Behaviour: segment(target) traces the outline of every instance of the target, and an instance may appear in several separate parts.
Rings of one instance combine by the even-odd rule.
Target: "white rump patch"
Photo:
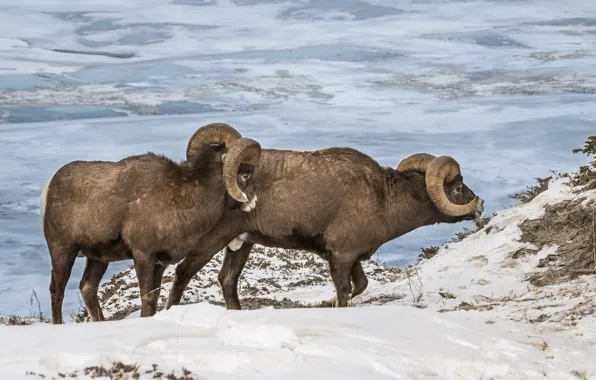
[[[42,222],[42,228],[43,228],[45,212],[46,212],[47,202],[47,195],[49,187],[50,184],[55,174],[55,172],[50,178],[43,189],[41,194],[40,197],[40,214]]]
[[[242,233],[236,237],[228,244],[228,248],[233,251],[236,251],[240,249],[245,241],[246,241],[248,237],[248,233]]]

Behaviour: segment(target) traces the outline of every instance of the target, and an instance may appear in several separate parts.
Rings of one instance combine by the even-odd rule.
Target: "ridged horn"
[[[445,182],[450,182],[460,173],[460,167],[456,160],[449,156],[440,156],[429,162],[426,169],[425,179],[427,191],[430,198],[437,208],[444,214],[452,216],[461,216],[469,214],[476,211],[477,204],[480,199],[477,195],[472,201],[465,205],[458,205],[453,203],[448,199],[443,187]]]
[[[226,190],[232,198],[240,202],[248,202],[249,200],[245,193],[239,188],[237,181],[237,176],[238,170],[241,164],[258,165],[261,154],[261,145],[256,141],[249,138],[240,138],[232,143],[224,159],[223,168],[223,179]]]
[[[428,166],[430,162],[434,160],[436,156],[425,153],[418,153],[410,156],[402,160],[395,170],[402,172],[412,169],[422,172],[426,172]]]
[[[224,144],[228,150],[233,142],[241,138],[241,134],[235,129],[229,125],[224,123],[211,123],[200,128],[193,134],[188,143],[186,153],[187,160],[190,161],[197,157],[201,144],[211,145],[212,144]]]

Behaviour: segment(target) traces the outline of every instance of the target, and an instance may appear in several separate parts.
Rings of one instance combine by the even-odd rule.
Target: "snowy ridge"
[[[522,242],[522,223],[543,217],[547,206],[574,199],[580,207],[592,206],[596,199],[596,190],[577,192],[560,178],[529,203],[497,213],[484,228],[459,242],[445,244],[432,259],[424,260],[409,268],[387,270],[369,261],[364,265],[370,281],[367,291],[349,308],[307,308],[335,295],[324,263],[312,253],[255,248],[241,279],[240,288],[242,306],[258,310],[229,311],[215,303],[222,302],[217,280],[221,253],[193,280],[185,293],[185,302],[203,302],[182,305],[158,312],[155,317],[139,319],[136,312],[119,321],[54,326],[43,324],[21,327],[0,327],[0,335],[11,344],[0,346],[0,376],[20,380],[27,371],[48,375],[62,374],[84,379],[91,378],[90,366],[137,365],[134,376],[117,378],[155,379],[155,364],[162,373],[188,373],[186,379],[222,379],[240,375],[244,379],[302,378],[323,373],[335,379],[595,379],[596,331],[596,282],[594,276],[583,276],[562,284],[537,287],[525,281],[530,274],[540,270],[538,263],[550,254],[557,254],[557,246],[545,246],[535,254],[519,255],[521,249],[537,250],[533,244]],[[126,270],[101,288],[105,314],[126,313],[139,302],[134,271]],[[171,268],[164,281],[162,294],[167,295],[172,273]]]
[[[596,293],[596,284],[591,277],[581,277],[568,283],[543,287],[532,286],[527,280],[530,274],[547,269],[537,267],[541,260],[557,252],[557,246],[545,246],[533,255],[514,255],[524,249],[538,250],[534,244],[520,241],[522,234],[520,224],[525,221],[540,218],[546,206],[574,199],[596,199],[595,191],[576,194],[563,178],[550,183],[550,188],[527,204],[499,212],[482,229],[459,242],[443,244],[436,256],[406,269],[385,268],[372,261],[362,263],[369,278],[369,285],[366,291],[352,301],[354,305],[382,304],[387,303],[411,304],[443,312],[458,312],[462,302],[473,305],[466,307],[483,310],[478,316],[484,321],[505,320],[521,320],[530,323],[550,310],[558,315],[540,324],[540,328],[562,329],[577,324],[574,319],[563,325],[560,320],[571,318],[579,305],[594,312],[596,305],[590,298]],[[334,296],[335,292],[329,276],[327,263],[313,254],[302,251],[287,251],[255,246],[240,280],[239,293],[244,308],[257,308],[267,304],[279,307],[316,306]],[[107,319],[117,313],[119,318],[140,306],[137,279],[132,265],[100,288],[100,297]],[[217,278],[223,256],[220,251],[190,283],[183,297],[183,303],[210,302],[221,305],[223,301]],[[160,300],[160,307],[164,305],[171,285],[175,267],[169,267],[165,273]],[[562,297],[555,302],[549,296],[555,293]]]

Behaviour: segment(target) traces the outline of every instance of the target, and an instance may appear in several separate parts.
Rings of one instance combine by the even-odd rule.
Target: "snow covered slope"
[[[569,347],[563,338],[552,337],[548,348],[542,350],[541,341],[527,337],[525,332],[405,306],[376,306],[364,308],[227,311],[222,307],[203,303],[175,307],[152,318],[98,323],[73,324],[60,326],[40,325],[24,327],[1,327],[0,332],[4,342],[11,342],[0,347],[0,376],[6,379],[31,379],[25,371],[49,375],[61,372],[67,376],[77,370],[80,380],[91,376],[83,376],[85,367],[104,365],[108,368],[113,361],[141,365],[138,372],[141,379],[153,379],[152,365],[157,364],[160,372],[182,375],[183,368],[191,372],[188,378],[201,379],[302,379],[321,376],[326,379],[559,379],[578,379],[570,371],[584,372],[589,365],[589,354],[581,348]]]
[[[596,312],[596,282],[593,276],[581,276],[574,280],[547,286],[535,286],[526,280],[532,274],[550,270],[547,266],[538,267],[544,259],[557,253],[557,246],[548,244],[539,248],[531,242],[523,242],[521,225],[524,221],[540,219],[544,214],[546,206],[572,200],[596,199],[595,190],[577,193],[567,183],[567,179],[560,179],[551,183],[548,190],[540,194],[529,203],[499,212],[479,231],[458,242],[445,244],[432,259],[422,261],[410,268],[384,268],[374,262],[365,262],[364,267],[369,279],[369,286],[363,294],[352,301],[356,305],[395,303],[427,308],[435,311],[460,313],[491,322],[495,320],[523,320],[540,328],[561,329],[561,322],[565,320],[569,328],[584,322],[576,321],[576,316]],[[322,301],[331,299],[336,294],[329,278],[327,263],[308,252],[271,249],[256,246],[240,279],[239,295],[245,309],[271,305],[278,308],[316,306]],[[121,318],[140,306],[138,286],[134,269],[130,267],[100,289],[100,296],[106,317],[115,316]],[[217,304],[224,303],[217,280],[223,254],[219,253],[191,282],[184,294],[183,303],[207,301]],[[169,267],[164,278],[159,306],[164,306],[174,273],[174,267]],[[585,326],[596,331],[596,327]],[[468,313],[472,308],[476,313]],[[579,334],[581,328],[575,326]]]
[[[527,279],[554,269],[552,264],[565,247],[524,241],[525,222],[535,220],[545,224],[552,205],[564,204],[582,208],[595,208],[596,190],[584,191],[569,187],[565,179],[558,179],[529,203],[499,212],[479,231],[458,242],[447,243],[432,258],[405,269],[389,269],[368,261],[365,270],[371,279],[367,292],[353,300],[354,307],[341,309],[313,307],[335,295],[324,262],[313,255],[296,251],[284,251],[260,248],[255,250],[242,277],[240,293],[244,308],[257,310],[229,311],[220,305],[222,298],[217,284],[218,260],[213,260],[191,283],[185,295],[187,304],[161,311],[153,318],[138,318],[138,290],[133,270],[125,270],[101,289],[102,303],[107,315],[126,319],[99,323],[0,327],[0,337],[5,344],[0,347],[0,378],[22,379],[28,371],[52,377],[59,372],[68,377],[88,378],[113,371],[112,378],[146,378],[207,379],[240,378],[247,379],[298,379],[320,375],[335,379],[596,379],[596,276],[580,275],[568,280],[537,285]],[[172,277],[165,277],[162,294],[167,295]]]

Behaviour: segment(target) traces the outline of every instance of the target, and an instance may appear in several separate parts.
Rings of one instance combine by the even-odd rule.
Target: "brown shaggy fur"
[[[329,261],[331,276],[337,292],[338,306],[346,306],[349,297],[362,293],[367,285],[367,279],[359,261],[368,259],[382,244],[422,226],[438,223],[453,223],[479,217],[480,213],[458,217],[452,217],[442,214],[431,201],[426,190],[424,173],[413,171],[402,173],[381,166],[369,156],[350,148],[332,148],[311,152],[300,152],[276,150],[262,150],[260,163],[253,176],[259,207],[244,215],[227,214],[222,221],[199,241],[200,250],[191,254],[177,267],[175,279],[168,300],[167,307],[178,304],[189,281],[214,255],[240,234],[248,233],[242,246],[235,252],[227,248],[219,278],[227,308],[241,309],[237,291],[238,279],[254,243],[272,247],[309,250]],[[459,174],[452,182],[443,186],[450,201],[457,204],[468,204],[476,195],[464,185]],[[350,279],[356,284],[352,290]]]
[[[222,154],[204,144],[193,162],[176,163],[165,157],[151,153],[129,157],[117,162],[95,161],[75,161],[67,164],[58,170],[49,183],[46,207],[42,211],[44,232],[52,260],[52,277],[50,286],[53,323],[62,323],[62,304],[65,287],[78,252],[87,258],[86,267],[79,287],[92,321],[104,320],[97,296],[98,285],[110,262],[128,259],[133,259],[139,281],[142,300],[142,316],[154,315],[163,273],[167,264],[179,262],[188,252],[195,251],[200,237],[219,221],[228,209],[235,209],[239,205],[226,193],[222,178]],[[241,188],[249,186],[248,178],[254,167],[242,164],[236,178]]]

